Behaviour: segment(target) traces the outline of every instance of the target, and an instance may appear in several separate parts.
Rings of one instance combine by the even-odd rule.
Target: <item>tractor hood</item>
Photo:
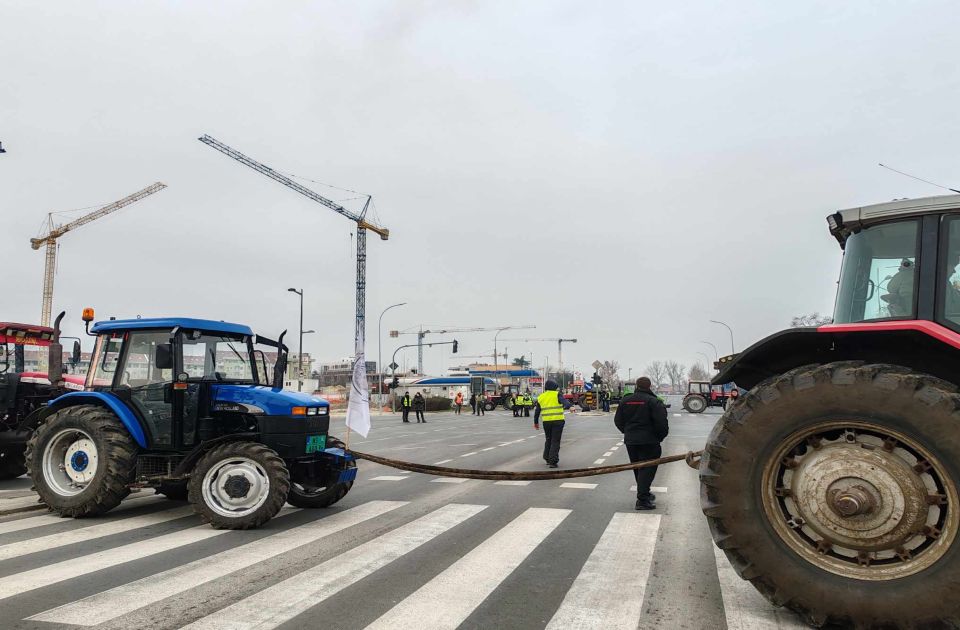
[[[249,412],[271,415],[291,416],[293,407],[320,408],[319,414],[329,414],[329,402],[303,393],[284,390],[276,390],[266,386],[218,384],[212,387],[212,399],[215,406],[219,404],[228,404],[245,405],[251,408]],[[308,415],[316,415],[308,411]]]

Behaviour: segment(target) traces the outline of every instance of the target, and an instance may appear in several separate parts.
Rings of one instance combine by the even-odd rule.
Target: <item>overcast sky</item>
[[[204,132],[279,170],[371,194],[391,240],[369,239],[367,353],[376,360],[377,317],[385,306],[407,301],[384,318],[385,363],[397,344],[385,334],[391,328],[536,324],[536,330],[501,334],[509,337],[577,337],[579,344],[565,348],[563,363],[585,368],[595,359],[616,359],[636,377],[652,359],[702,360],[706,340],[729,352],[728,333],[709,319],[729,322],[739,349],[789,324],[794,314],[831,311],[841,254],[823,219],[834,209],[941,191],[878,168],[879,160],[956,187],[960,180],[955,144],[960,130],[960,49],[952,2],[683,2],[455,2],[17,2],[0,0],[0,154],[0,248],[6,262],[0,319],[39,322],[44,256],[28,246],[49,213],[111,202],[159,180],[170,188],[61,239],[54,308],[68,310],[69,330],[77,333],[81,307],[95,306],[99,317],[182,315],[244,322],[270,337],[297,327],[298,303],[288,286],[306,290],[306,350],[329,361],[353,353],[354,267],[349,221],[197,142]],[[507,342],[508,353],[556,363],[556,344]],[[462,356],[492,352],[492,333],[458,334]],[[427,372],[437,373],[452,363],[445,349],[427,350]],[[354,195],[306,182],[322,194],[345,201]]]

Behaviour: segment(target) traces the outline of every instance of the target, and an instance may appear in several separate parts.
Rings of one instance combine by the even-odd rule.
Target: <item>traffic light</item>
[[[390,386],[391,389],[395,389],[399,387],[399,381],[398,377],[394,376]]]
[[[453,340],[452,348],[452,352],[455,353],[459,352],[458,351],[458,340]]]
[[[598,385],[602,384],[602,379],[598,373],[594,372],[591,381],[593,384]]]

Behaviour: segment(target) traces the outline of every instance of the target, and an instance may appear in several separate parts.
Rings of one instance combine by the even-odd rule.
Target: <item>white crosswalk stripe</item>
[[[230,530],[216,530],[205,524],[184,530],[152,538],[147,542],[140,541],[84,556],[80,559],[72,559],[0,578],[0,600],[69,579],[74,579],[90,573],[154,555],[183,546],[229,533]],[[295,511],[284,508],[278,516]]]
[[[0,561],[46,550],[76,544],[94,539],[134,530],[186,517],[194,513],[193,508],[188,505],[174,509],[121,519],[115,519],[97,524],[95,520],[87,526],[66,532],[47,535],[20,542],[16,542],[0,546]]]
[[[775,608],[752,587],[749,582],[741,579],[730,564],[723,551],[713,546],[728,630],[781,630],[807,628],[795,615],[787,610]]]
[[[89,626],[96,625],[242,569],[292,550],[403,506],[408,502],[386,501],[372,501],[325,518],[292,528],[219,554],[211,558],[204,558],[187,564],[36,615],[31,620]]]
[[[643,608],[644,595],[661,516],[624,513],[615,513],[548,626],[547,630],[564,630],[568,628],[605,630],[610,629],[634,630],[639,624]]]
[[[529,508],[509,524],[479,545],[371,624],[368,629],[453,629],[460,625],[470,614],[572,511],[567,509]]]
[[[185,627],[191,630],[263,630],[274,628],[434,538],[483,510],[487,506],[450,504],[350,551],[284,581]],[[428,623],[424,627],[436,627]]]

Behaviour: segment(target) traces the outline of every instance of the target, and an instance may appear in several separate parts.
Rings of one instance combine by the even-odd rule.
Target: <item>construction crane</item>
[[[198,140],[241,163],[353,221],[357,223],[356,282],[356,306],[355,339],[365,338],[366,233],[367,228],[380,236],[381,240],[389,240],[389,230],[366,220],[366,215],[373,197],[368,195],[362,211],[358,214],[345,208],[339,204],[322,196],[288,177],[205,134]]]
[[[560,386],[562,391],[564,387],[563,378],[562,347],[564,343],[577,343],[577,338],[526,338],[524,339],[509,339],[504,341],[538,342],[556,342],[558,346],[558,358],[559,370],[561,381]],[[547,374],[544,374],[544,378],[546,378]]]
[[[53,219],[53,213],[48,213],[47,235],[30,239],[32,249],[37,250],[42,247],[46,247],[41,323],[42,326],[49,326],[51,317],[58,239],[66,233],[105,216],[134,203],[165,188],[165,184],[157,182],[148,187],[103,207],[62,226],[55,226]]]
[[[535,329],[535,325],[508,326],[496,327],[448,328],[433,330],[424,330],[421,324],[419,331],[390,331],[390,337],[396,337],[402,334],[416,334],[418,337],[418,373],[423,375],[423,339],[428,334],[443,334],[448,333],[497,331],[494,340],[494,352],[493,356],[496,364],[497,358],[497,352],[496,347],[497,339],[497,335],[506,330],[523,329]]]

